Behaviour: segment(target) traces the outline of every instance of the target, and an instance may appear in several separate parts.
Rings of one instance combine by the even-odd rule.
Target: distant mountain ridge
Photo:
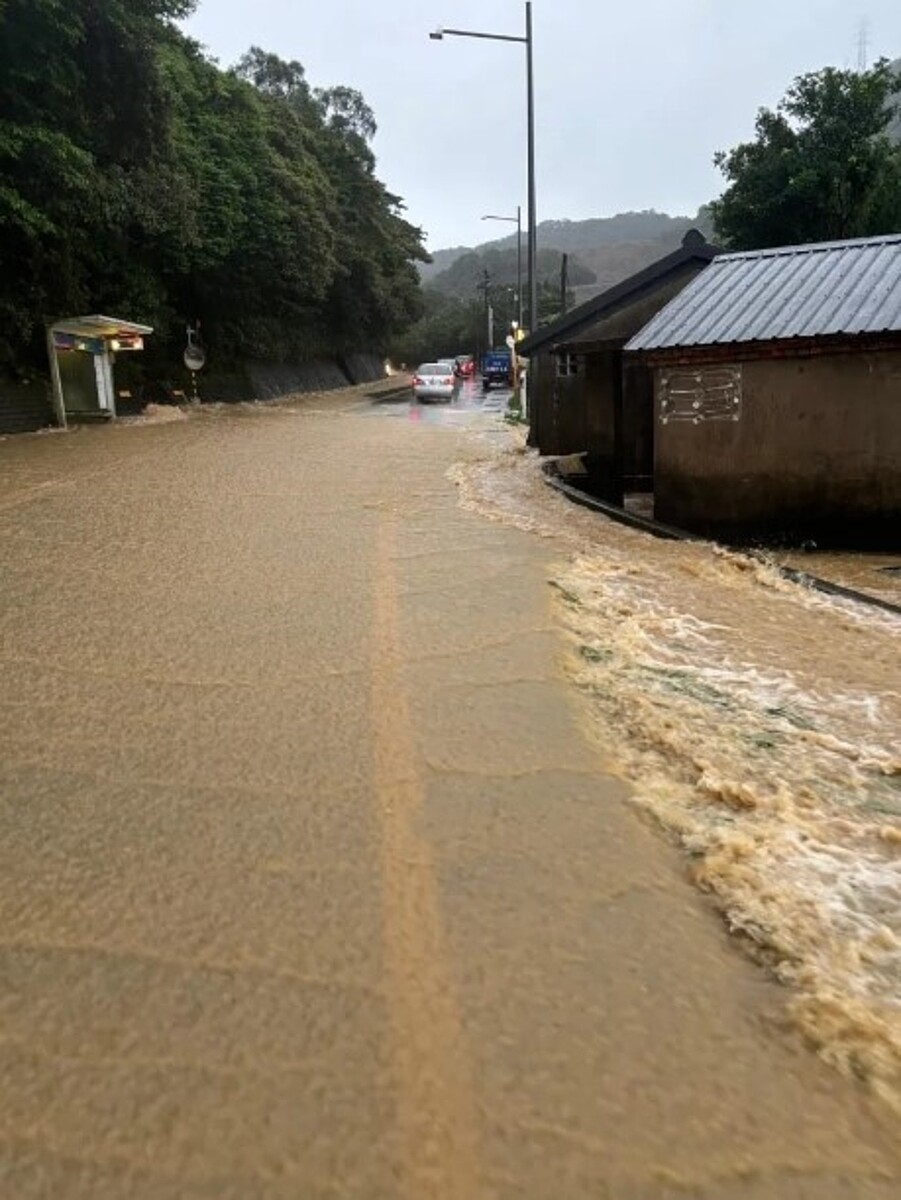
[[[609,287],[678,247],[687,229],[698,228],[708,237],[713,235],[709,218],[703,208],[695,217],[674,216],[650,210],[579,220],[549,220],[538,224],[538,250],[570,254],[582,275],[576,273],[572,281],[577,300],[581,301]],[[422,280],[443,290],[453,276],[455,263],[474,254],[485,256],[493,252],[515,250],[517,237],[515,233],[471,248],[457,247],[435,251],[432,262],[421,267]],[[585,271],[595,277],[594,283],[587,283]]]
[[[481,287],[486,273],[493,287],[516,287],[519,265],[515,244],[511,246],[491,246],[479,250],[467,251],[453,260],[452,264],[429,279],[426,284],[432,290],[463,299],[470,297]],[[539,284],[552,283],[558,284],[561,277],[563,253],[542,245],[538,251],[536,263]],[[596,281],[596,275],[578,256],[569,255],[568,274],[569,287],[592,286]],[[522,268],[525,275],[525,260]]]
[[[555,219],[538,223],[538,250],[571,255],[571,284],[578,303],[622,281],[678,247],[689,228],[697,228],[709,241],[715,238],[708,208],[703,205],[694,217],[674,216],[651,209],[580,220]],[[421,279],[426,286],[453,295],[471,294],[479,272],[486,268],[499,277],[497,282],[508,282],[512,271],[510,252],[516,253],[516,233],[471,247],[459,246],[435,250],[431,262],[420,266]],[[887,131],[890,137],[901,143],[901,92],[894,97],[898,109]],[[545,256],[540,276],[560,271],[557,264]],[[901,78],[900,58],[891,63],[892,70]],[[507,252],[503,264],[496,259],[499,251]],[[592,283],[586,282],[586,273],[595,277]]]
[[[459,258],[475,249],[480,249],[495,245],[497,243],[485,243],[480,247],[475,248],[464,246],[459,246],[437,250],[431,256],[431,262],[418,265],[421,278],[424,283],[441,272],[451,267]]]

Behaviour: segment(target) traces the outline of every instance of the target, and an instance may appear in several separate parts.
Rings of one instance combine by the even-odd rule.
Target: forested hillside
[[[505,248],[494,246],[480,251],[468,251],[454,261],[452,265],[431,279],[428,286],[450,296],[471,297],[482,283],[487,272],[492,285],[503,287],[515,287],[518,275],[518,256],[515,247]],[[537,252],[536,267],[539,284],[551,284],[559,286],[563,257],[560,251],[544,248]],[[568,277],[571,286],[591,284],[595,281],[594,273],[572,255],[568,264]],[[526,248],[524,243],[522,255],[522,267],[524,282],[526,273]]]
[[[676,248],[687,230],[695,226],[708,236],[712,236],[712,227],[707,210],[703,209],[694,217],[674,217],[651,210],[577,221],[549,220],[538,224],[538,244],[544,265],[540,273],[544,277],[559,276],[560,257],[563,252],[570,254],[570,282],[578,302],[608,288]],[[420,272],[425,283],[438,286],[442,291],[461,294],[457,282],[473,274],[473,256],[486,260],[500,251],[505,252],[504,263],[515,262],[516,233],[471,249],[460,247],[435,251],[432,263],[421,266]]]
[[[0,368],[20,370],[43,362],[43,325],[50,317],[107,310],[157,327],[156,347],[180,348],[185,321],[201,319],[208,344],[223,357],[307,357],[341,352],[345,348],[380,350],[418,315],[421,299],[414,261],[423,257],[420,231],[404,220],[401,203],[376,177],[369,143],[375,131],[374,116],[358,93],[346,87],[314,88],[299,65],[252,48],[235,70],[222,70],[175,24],[196,6],[191,0],[0,0]]]

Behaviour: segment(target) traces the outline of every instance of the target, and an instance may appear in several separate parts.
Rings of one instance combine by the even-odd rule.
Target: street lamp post
[[[478,31],[443,28],[436,30],[429,35],[432,40],[442,40],[447,36],[462,37],[518,43],[525,46],[527,67],[528,181],[528,271],[529,293],[529,321],[530,331],[537,329],[537,278],[536,269],[537,247],[535,166],[535,125],[533,47],[532,0],[525,0],[525,36],[484,33]]]
[[[484,215],[481,220],[488,220],[508,222],[516,224],[517,228],[517,283],[518,321],[519,327],[523,328],[523,306],[522,279],[522,252],[521,229],[521,206],[517,206],[517,216]]]

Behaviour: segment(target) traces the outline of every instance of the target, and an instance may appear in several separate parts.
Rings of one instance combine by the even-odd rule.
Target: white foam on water
[[[159,405],[150,403],[146,405],[144,409],[138,414],[120,418],[120,423],[124,426],[166,425],[187,420],[189,414],[184,408],[174,405]]]
[[[680,839],[692,859],[692,876],[715,898],[731,928],[744,937],[794,991],[791,1009],[797,1024],[828,1061],[867,1080],[901,1111],[901,697],[898,690],[901,619],[787,581],[773,565],[705,543],[665,543],[574,507],[545,485],[534,457],[504,454],[453,470],[464,507],[559,542],[569,557],[553,575],[555,603],[572,640],[572,676],[585,695],[593,732],[613,768],[633,782],[635,802]]]

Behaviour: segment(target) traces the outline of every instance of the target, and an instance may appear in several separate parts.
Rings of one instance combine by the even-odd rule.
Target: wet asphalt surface
[[[466,391],[455,406],[373,403],[358,393],[275,408],[208,413],[160,427],[100,429],[0,443],[0,1196],[22,1200],[420,1198],[887,1198],[901,1194],[897,1129],[861,1090],[832,1072],[777,1026],[782,994],[736,950],[668,843],[635,816],[595,751],[561,664],[566,646],[549,601],[548,573],[565,548],[460,510],[447,469],[503,441],[501,392],[482,402]]]

